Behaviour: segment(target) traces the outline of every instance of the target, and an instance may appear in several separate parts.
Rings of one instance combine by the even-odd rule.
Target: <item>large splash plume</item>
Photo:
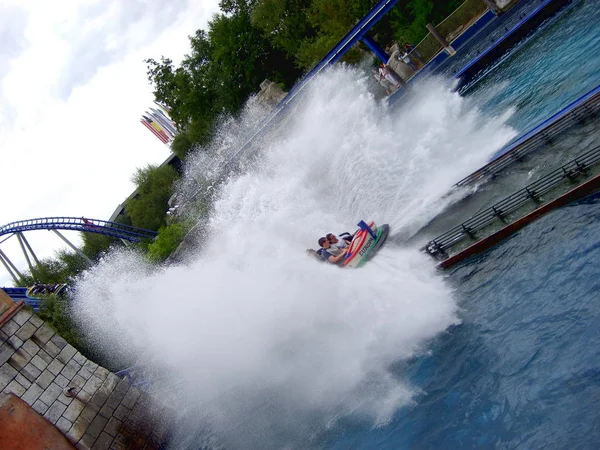
[[[464,192],[453,192],[452,184],[483,164],[492,153],[515,134],[501,118],[487,119],[439,80],[430,80],[406,97],[400,107],[391,108],[373,98],[368,89],[369,80],[353,69],[340,66],[319,77],[276,127],[261,138],[245,168],[216,185],[220,176],[202,152],[189,165],[183,189],[198,189],[198,183],[214,183],[216,192],[212,198],[212,213],[204,221],[205,239],[184,264],[153,268],[135,253],[124,251],[111,254],[76,284],[77,315],[98,347],[107,352],[136,358],[161,375],[152,388],[174,404],[187,428],[180,446],[198,446],[202,437],[211,436],[225,448],[258,448],[303,447],[339,418],[349,416],[382,424],[399,408],[410,402],[418,386],[412,386],[390,368],[425,350],[429,340],[459,320],[453,294],[431,262],[416,249],[390,243],[364,268],[352,271],[319,263],[304,255],[307,247],[317,248],[317,239],[328,232],[352,231],[360,218],[390,223],[392,234],[410,236]],[[251,127],[229,123],[216,142],[221,163],[243,142]],[[262,111],[246,119],[254,125],[267,114]]]

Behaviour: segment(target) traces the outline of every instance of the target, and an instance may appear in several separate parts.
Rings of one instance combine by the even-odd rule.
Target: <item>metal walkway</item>
[[[557,199],[569,191],[574,187],[595,179],[600,171],[600,145],[579,156],[571,161],[497,203],[475,215],[429,242],[424,249],[429,254],[443,261],[463,251],[468,246],[491,236],[500,230],[514,223],[543,206]],[[465,256],[470,256],[474,252],[470,252]],[[457,258],[453,258],[453,262],[458,262]],[[445,268],[449,264],[442,264]]]
[[[600,112],[600,86],[598,86],[582,96],[528,132],[515,139],[497,152],[495,159],[480,169],[456,183],[458,187],[467,186],[495,176],[510,165],[522,159],[527,155],[551,141],[565,131],[589,117],[597,116]]]
[[[576,200],[579,196],[595,191],[600,178],[600,146],[596,145],[532,183],[501,200],[479,211],[468,219],[431,240],[422,249],[440,261],[441,267],[447,267],[471,255],[487,249],[505,237],[515,232],[527,223],[568,201]],[[556,140],[569,129],[584,124],[588,119],[597,117],[600,113],[600,87],[599,85],[526,133],[515,139],[498,152],[498,156],[485,166],[457,183],[456,187],[462,187],[483,184],[497,176],[508,167],[515,163],[523,161],[526,156]]]

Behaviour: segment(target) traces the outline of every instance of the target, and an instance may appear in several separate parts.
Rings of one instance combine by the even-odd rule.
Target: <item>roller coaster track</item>
[[[0,245],[14,235],[18,240],[30,270],[33,272],[33,266],[32,259],[39,266],[40,262],[23,233],[27,231],[38,230],[50,230],[59,236],[62,240],[91,264],[92,263],[87,256],[57,230],[67,230],[99,234],[131,242],[139,242],[143,239],[153,239],[158,234],[154,231],[135,227],[109,221],[79,217],[46,217],[12,222],[0,227],[0,236],[9,235],[0,241]],[[0,248],[0,261],[17,284],[23,277],[17,268]]]
[[[114,222],[95,219],[90,219],[79,217],[46,217],[13,222],[0,227],[0,236],[34,230],[67,230],[101,234],[133,242],[138,242],[144,239],[152,239],[158,234],[150,230],[138,228]]]

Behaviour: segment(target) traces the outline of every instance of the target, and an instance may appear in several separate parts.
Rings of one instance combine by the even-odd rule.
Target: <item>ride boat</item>
[[[361,220],[358,224],[359,228],[353,236],[346,255],[342,263],[342,267],[358,268],[364,265],[367,261],[373,257],[386,240],[389,233],[389,225],[385,224],[378,226],[372,221],[368,223]]]

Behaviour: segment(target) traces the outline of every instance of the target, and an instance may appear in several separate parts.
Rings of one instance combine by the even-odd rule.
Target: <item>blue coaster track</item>
[[[133,242],[139,242],[143,239],[153,239],[158,234],[154,231],[130,226],[114,222],[80,217],[46,217],[12,222],[0,227],[0,236],[10,234],[34,230],[69,230],[101,234]]]
[[[39,312],[41,307],[41,299],[37,298],[27,297],[27,287],[2,287],[1,289],[16,302],[23,300],[26,305],[32,308],[35,312]]]

